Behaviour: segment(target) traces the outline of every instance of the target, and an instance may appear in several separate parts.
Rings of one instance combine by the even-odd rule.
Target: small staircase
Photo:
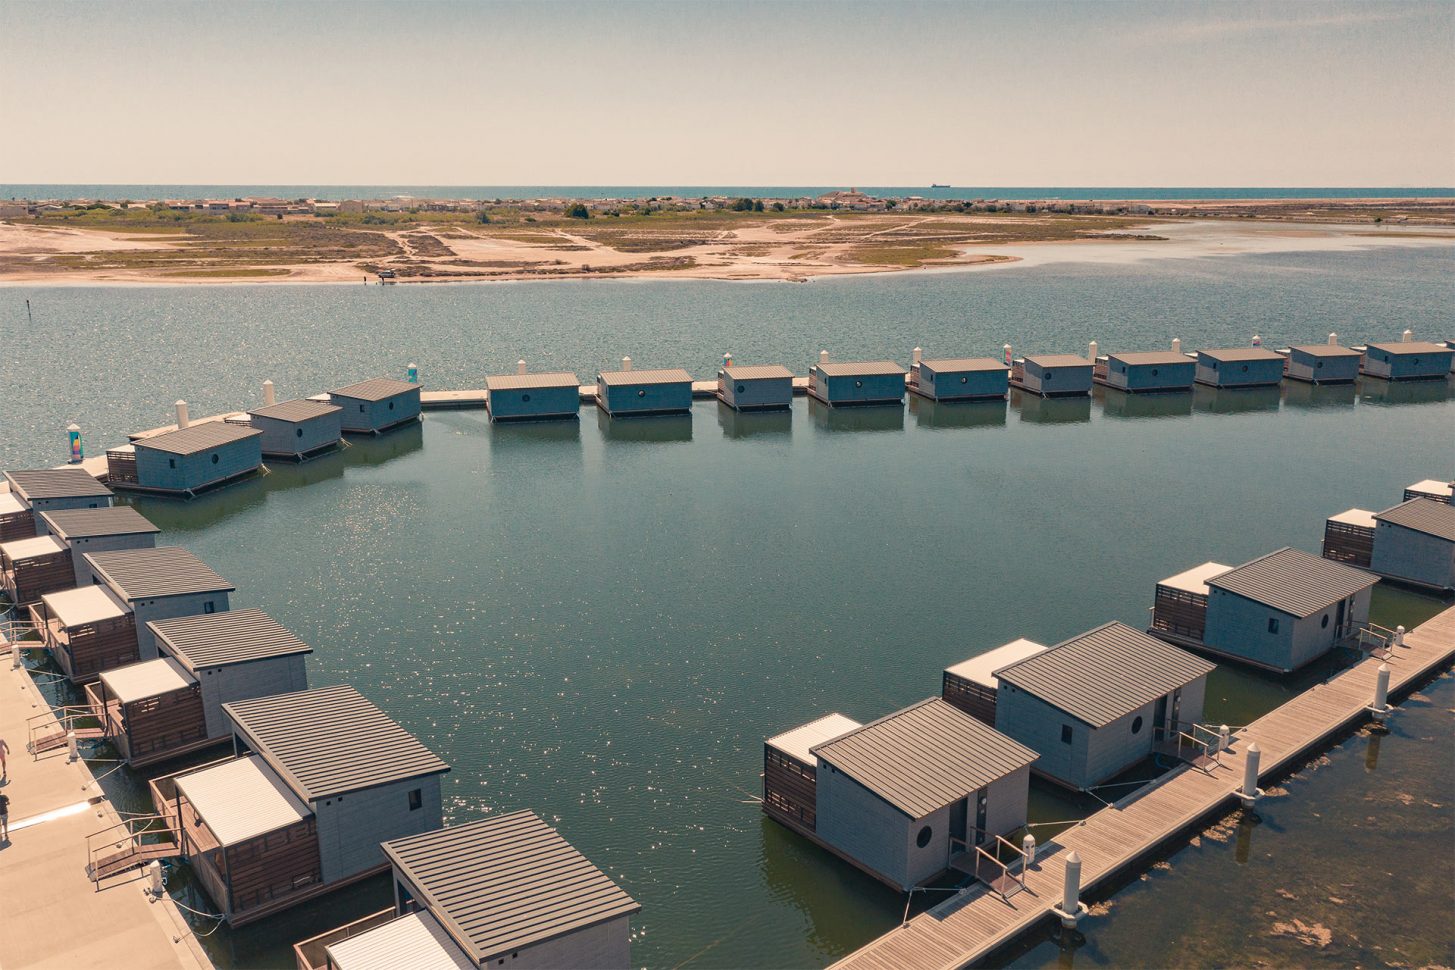
[[[27,751],[35,756],[67,747],[67,737],[73,732],[77,740],[98,740],[105,737],[104,728],[91,722],[95,721],[95,712],[88,706],[66,706],[29,718],[27,722]]]
[[[158,815],[130,817],[87,837],[88,863],[86,869],[88,879],[93,883],[146,865],[153,861],[177,857],[181,855],[176,832],[166,817]]]

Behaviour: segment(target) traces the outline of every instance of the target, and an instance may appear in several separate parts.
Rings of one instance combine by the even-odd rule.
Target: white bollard
[[[1093,340],[1089,342],[1088,349],[1088,360],[1095,361],[1099,355],[1099,345],[1097,341]]]
[[[20,669],[22,665],[22,658],[21,647],[17,644],[11,644],[11,651],[12,669]]]
[[[913,366],[918,367],[922,360],[922,348],[917,346],[912,350],[912,362]]]
[[[184,400],[179,400],[175,402],[175,407],[177,419],[176,423],[178,429],[184,429],[189,427],[189,414],[187,402]]]
[[[272,381],[269,379],[264,381],[262,386],[263,392],[263,400],[264,406],[271,406],[275,404],[275,387]]]
[[[75,762],[79,756],[77,741],[74,730],[69,730],[66,736],[68,756],[68,761]]]
[[[1172,352],[1179,354],[1182,352],[1182,343],[1180,338],[1173,338],[1172,343]]]
[[[1249,746],[1245,755],[1245,768],[1243,785],[1238,793],[1244,808],[1252,808],[1257,799],[1263,794],[1257,785],[1259,774],[1259,767],[1261,755],[1261,751],[1256,742]]]
[[[1024,837],[1022,842],[1023,860],[1023,872],[1034,864],[1037,843],[1033,834],[1027,833]]]
[[[1219,751],[1226,751],[1230,749],[1231,742],[1230,739],[1230,729],[1228,725],[1224,724],[1219,727]]]
[[[1067,858],[1065,864],[1062,901],[1059,907],[1052,906],[1053,913],[1059,917],[1064,928],[1073,929],[1086,908],[1079,902],[1079,890],[1081,874],[1081,858],[1073,849]]]
[[[528,373],[527,362],[523,359],[518,359],[516,366],[516,373],[519,375],[524,375]]]
[[[1398,625],[1395,629],[1394,646],[1402,648],[1405,646],[1405,639],[1406,631],[1404,625]]]
[[[819,352],[819,363],[824,364],[829,362],[829,353],[826,349]]]
[[[146,873],[149,892],[154,899],[160,899],[164,891],[164,885],[161,866],[159,861],[154,860],[146,866]]]
[[[1338,334],[1332,331],[1328,336],[1327,342],[1329,346],[1334,346],[1338,345]]]
[[[633,362],[631,356],[623,356],[621,365],[623,371],[631,371],[633,368]]]
[[[1003,345],[1003,361],[1006,366],[1012,366],[1013,358],[1012,346],[1008,343]]]
[[[1252,336],[1252,346],[1256,348],[1262,346],[1262,339],[1260,335],[1256,334]]]
[[[1391,709],[1387,702],[1390,677],[1390,669],[1387,663],[1382,663],[1378,669],[1373,701],[1369,710],[1376,724],[1383,724]]]
[[[1407,343],[1412,341],[1413,335],[1413,331],[1408,328],[1402,332],[1401,341]]]

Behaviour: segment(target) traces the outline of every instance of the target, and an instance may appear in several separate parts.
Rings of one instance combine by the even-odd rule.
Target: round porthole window
[[[1324,614],[1321,620],[1321,628],[1327,628],[1329,621],[1329,614]]]
[[[862,381],[856,381],[855,384],[856,388],[862,388],[863,384]]]
[[[1155,377],[1159,374],[1158,369],[1154,368],[1151,371],[1151,375]]]
[[[521,398],[522,402],[530,402],[531,398],[530,394],[524,393]]]
[[[1323,361],[1321,360],[1315,363],[1316,369],[1321,369],[1324,365]]]
[[[219,455],[214,453],[211,457],[211,461],[214,465],[219,463]]]
[[[736,393],[745,393],[746,389],[745,385],[739,383],[736,387]]]
[[[390,411],[395,409],[395,403],[394,401],[390,401],[388,406]]]
[[[1139,733],[1143,726],[1143,717],[1139,715],[1133,720],[1131,727],[1131,731],[1134,735]]]
[[[922,849],[928,846],[933,835],[931,826],[926,825],[921,828],[918,833],[916,839],[916,845]]]
[[[640,398],[644,398],[646,395],[645,389],[639,389],[636,395]]]
[[[1045,371],[1043,378],[1044,380],[1048,381],[1052,379],[1054,375],[1054,371]]]
[[[959,379],[961,384],[968,384],[968,377],[963,376]]]
[[[303,437],[303,430],[300,426],[300,428],[295,429],[295,436],[299,438]]]
[[[1244,364],[1241,369],[1245,374],[1249,369],[1248,365]]]

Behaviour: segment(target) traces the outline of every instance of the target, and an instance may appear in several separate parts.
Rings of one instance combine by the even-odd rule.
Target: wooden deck
[[[1231,749],[1222,753],[1219,764],[1208,773],[1184,765],[1042,846],[1026,878],[1026,890],[1006,900],[978,885],[964,891],[833,964],[844,970],[949,970],[983,962],[991,954],[1052,917],[1049,908],[1059,904],[1066,857],[1074,850],[1082,860],[1082,896],[1094,895],[1097,886],[1142,863],[1235,802],[1235,792],[1242,782],[1245,752],[1254,741],[1261,750],[1260,778],[1276,777],[1349,728],[1366,720],[1381,660],[1370,657],[1289,701],[1232,736]],[[1395,648],[1389,662],[1391,696],[1397,696],[1455,660],[1455,609],[1449,608],[1407,635],[1404,649]]]

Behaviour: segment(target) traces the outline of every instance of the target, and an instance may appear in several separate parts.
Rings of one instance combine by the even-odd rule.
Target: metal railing
[[[1397,644],[1399,635],[1398,631],[1373,623],[1367,623],[1356,632],[1357,647],[1361,650],[1381,659],[1387,659],[1391,656],[1393,647]]]
[[[294,944],[293,949],[298,970],[324,970],[328,963],[325,947],[341,941],[393,920],[396,916],[395,910],[392,908],[376,912],[324,933]]]
[[[982,858],[1000,869],[1003,878],[1017,882],[1021,890],[1025,888],[1026,873],[1028,861],[1023,851],[1012,843],[1002,837],[997,835],[993,844],[997,851],[993,853],[986,850],[985,846],[975,846],[978,870],[978,861]],[[1001,847],[1009,849],[1012,854],[1010,863],[1003,862],[999,857]],[[1013,875],[1011,869],[1019,857],[1020,865],[1018,875]],[[995,887],[997,892],[1004,898],[1008,898],[1009,894],[1003,888]]]
[[[27,751],[34,756],[66,746],[68,736],[74,731],[78,738],[94,739],[103,735],[100,728],[85,728],[80,726],[80,722],[95,719],[95,713],[89,706],[78,705],[55,708],[27,719]]]
[[[161,858],[173,857],[179,854],[176,834],[163,816],[156,815],[131,816],[87,836],[87,876],[93,882]]]

